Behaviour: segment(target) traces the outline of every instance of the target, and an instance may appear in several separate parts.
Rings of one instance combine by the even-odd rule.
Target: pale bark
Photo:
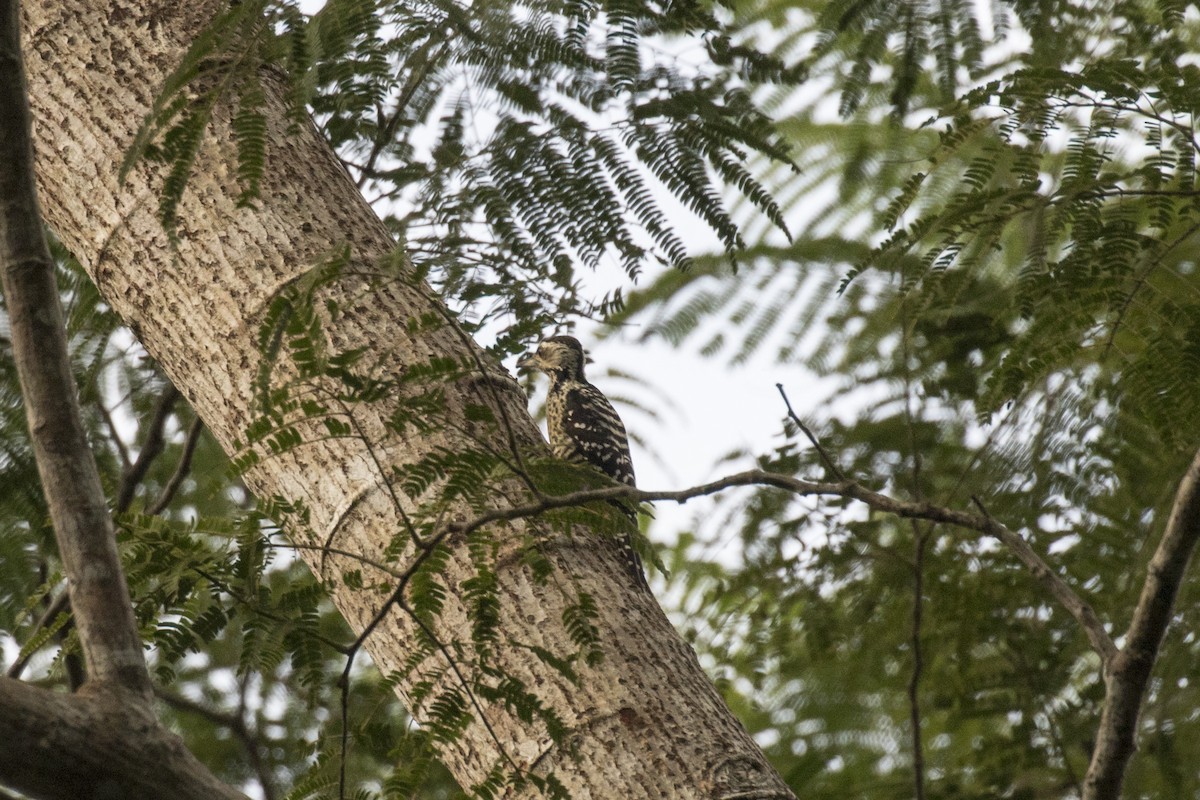
[[[257,329],[273,297],[322,260],[348,244],[355,267],[376,273],[395,245],[326,145],[310,126],[289,134],[285,106],[267,76],[268,164],[257,207],[238,209],[234,151],[225,113],[219,113],[179,212],[179,243],[173,248],[156,219],[158,185],[153,170],[141,164],[121,186],[117,167],[164,79],[215,4],[130,0],[54,0],[24,9],[40,183],[47,219],[229,453],[235,453],[256,411],[253,381],[260,358]],[[443,756],[462,785],[477,786],[497,764],[538,775],[553,772],[575,798],[790,797],[790,793],[724,703],[652,598],[628,581],[612,551],[588,536],[555,541],[547,553],[557,568],[552,580],[538,585],[517,557],[521,532],[549,533],[515,520],[498,556],[501,643],[492,666],[518,679],[568,725],[568,746],[555,746],[542,725],[524,723],[502,705],[479,700],[482,712]],[[317,425],[298,424],[306,443],[260,461],[245,477],[259,497],[279,496],[308,510],[309,525],[291,531],[304,544],[330,547],[330,554],[301,549],[352,626],[360,631],[372,622],[385,596],[348,588],[340,578],[345,570],[362,570],[367,580],[395,584],[395,576],[333,551],[381,560],[416,505],[386,484],[393,465],[411,463],[434,449],[488,446],[501,451],[539,440],[520,393],[496,373],[445,384],[447,412],[462,423],[425,434],[397,435],[385,425],[394,400],[346,409],[358,437],[331,438]],[[407,321],[442,312],[428,288],[398,278],[375,285],[350,270],[328,291],[341,310],[326,326],[334,349],[368,348],[372,373],[392,376],[437,356],[484,364],[478,347],[451,325],[409,327]],[[581,589],[596,597],[604,661],[574,684],[532,654],[528,644],[562,654],[573,650],[561,620]],[[419,640],[410,618],[394,607],[368,640],[367,648],[383,672],[399,671]],[[469,629],[460,583],[474,573],[459,537],[451,537],[447,607],[435,624],[439,640],[465,642]],[[510,431],[465,423],[466,405],[485,404],[512,423]],[[444,664],[439,653],[399,683],[398,691],[419,719],[425,712],[410,701],[414,681]],[[529,498],[517,482],[494,486],[499,507]],[[451,506],[444,521],[470,519],[475,510]],[[410,545],[393,565],[402,572],[418,552]]]

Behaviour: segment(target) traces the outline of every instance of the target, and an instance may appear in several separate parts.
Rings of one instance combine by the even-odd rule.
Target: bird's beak
[[[518,359],[516,367],[517,366],[518,371],[523,371],[532,369],[536,369],[538,365],[537,356],[535,352],[527,352]]]

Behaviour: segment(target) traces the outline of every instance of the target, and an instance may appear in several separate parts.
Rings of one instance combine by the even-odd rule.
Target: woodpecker
[[[585,355],[580,342],[572,336],[554,336],[543,340],[535,351],[526,354],[518,360],[518,369],[540,371],[549,376],[550,384],[546,407],[548,435],[553,454],[558,458],[592,465],[613,480],[629,486],[635,486],[635,477],[625,428],[617,412],[604,394],[587,380],[584,373]],[[647,587],[641,561],[628,534],[618,538],[622,558],[638,584]],[[631,504],[615,503],[635,525],[638,513]]]

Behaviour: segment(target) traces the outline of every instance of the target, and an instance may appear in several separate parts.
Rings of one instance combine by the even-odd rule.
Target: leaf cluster
[[[979,7],[833,3],[784,18],[782,4],[763,2],[748,11],[759,21],[789,22],[783,45],[820,41],[808,68],[829,87],[819,98],[776,95],[771,102],[799,109],[779,127],[795,141],[804,178],[777,194],[789,220],[805,211],[804,233],[791,244],[752,239],[740,274],[726,275],[715,253],[686,275],[668,275],[629,297],[623,318],[680,347],[728,362],[808,371],[815,389],[788,382],[802,414],[847,476],[898,496],[962,508],[978,497],[990,515],[1019,531],[1117,631],[1126,624],[1178,481],[1196,447],[1195,316],[1197,308],[1196,73],[1180,55],[1195,50],[1195,24],[1169,4],[1018,4],[993,9],[993,41],[976,42]],[[770,490],[724,501],[666,559],[684,596],[680,617],[731,699],[799,793],[911,798],[914,778],[911,686],[916,680],[926,797],[1076,796],[1089,758],[1104,685],[1082,634],[997,544],[958,532],[871,515],[843,502],[800,502]],[[1197,698],[1187,677],[1196,580],[1189,578],[1145,708],[1140,734],[1147,747],[1131,766],[1126,790],[1137,797],[1196,791],[1194,776],[1184,774]],[[785,419],[775,451],[759,456],[759,466],[809,477],[829,477],[826,466]],[[1015,30],[1030,37],[1030,47],[1000,47],[1001,35]],[[821,105],[832,95],[849,118],[833,122]],[[732,537],[738,540],[738,559],[716,555]],[[938,47],[938,36],[952,36],[954,49]]]
[[[593,302],[578,273],[615,265],[634,280],[651,260],[684,270],[691,265],[687,244],[668,219],[661,190],[677,198],[718,237],[731,260],[745,245],[719,191],[730,185],[781,228],[780,208],[748,167],[751,154],[790,164],[788,149],[749,94],[756,82],[794,82],[799,73],[752,47],[734,44],[713,9],[701,3],[575,2],[464,5],[438,0],[330,0],[314,15],[303,14],[293,0],[254,0],[232,6],[197,40],[153,107],[126,159],[125,170],[144,157],[166,166],[159,216],[170,233],[206,128],[230,104],[243,204],[255,203],[266,162],[265,106],[280,94],[301,126],[308,107],[363,189],[369,191],[414,262],[447,300],[468,310],[475,325],[502,321],[496,347],[513,353],[535,333],[575,315],[602,315],[620,306],[619,291]],[[708,43],[703,53],[686,53],[698,40]]]

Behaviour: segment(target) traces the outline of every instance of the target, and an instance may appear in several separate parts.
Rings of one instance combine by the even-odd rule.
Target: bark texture
[[[39,179],[47,219],[230,454],[236,453],[254,416],[259,324],[276,294],[345,246],[362,273],[377,273],[395,245],[322,139],[308,126],[289,134],[284,103],[268,83],[268,164],[256,208],[237,208],[236,161],[226,113],[221,113],[199,155],[197,170],[179,210],[179,245],[172,247],[157,221],[158,185],[153,169],[142,165],[121,185],[117,167],[160,86],[217,3],[132,0],[56,0],[28,5],[24,17]],[[726,706],[652,598],[630,583],[612,549],[587,536],[557,541],[549,553],[557,568],[551,581],[537,585],[517,556],[519,535],[540,530],[516,521],[498,555],[501,642],[492,661],[499,674],[517,678],[568,725],[568,746],[555,746],[543,725],[523,722],[501,703],[481,700],[473,723],[443,755],[464,788],[480,784],[499,765],[536,774],[554,773],[574,798],[782,798],[792,796]],[[443,386],[447,412],[462,424],[402,437],[385,426],[397,398],[344,409],[355,436],[330,438],[321,426],[297,423],[303,444],[263,459],[245,477],[256,494],[301,504],[310,516],[302,541],[406,567],[418,551],[410,545],[398,557],[386,552],[416,505],[388,484],[394,466],[413,462],[436,449],[489,446],[501,451],[540,440],[516,386],[490,368]],[[427,287],[399,278],[378,285],[350,270],[327,293],[341,309],[326,329],[336,351],[367,347],[373,373],[393,376],[438,357],[482,364],[480,351],[457,327],[407,324],[443,312]],[[604,661],[574,684],[533,656],[530,645],[561,653],[574,650],[561,619],[582,590],[596,597]],[[343,572],[360,569],[367,581],[395,583],[394,573],[372,570],[356,559],[309,549],[304,557],[330,588],[335,603],[356,630],[370,625],[386,595],[345,586]],[[452,537],[445,610],[434,625],[440,642],[468,642],[470,627],[461,582],[474,575],[464,543]],[[410,618],[395,608],[369,638],[367,648],[384,673],[400,670],[421,639]],[[397,688],[419,720],[426,712],[411,700],[415,681],[435,674],[444,689],[459,680],[438,649]],[[466,422],[468,405],[485,405],[512,424],[505,431]],[[497,507],[529,498],[517,482],[494,486]],[[445,523],[468,519],[476,512],[454,505],[444,510]],[[489,679],[467,672],[466,681]]]
[[[46,241],[34,181],[29,108],[22,76],[17,0],[3,0],[0,51],[5,67],[0,78],[0,108],[6,109],[0,128],[0,183],[3,289],[11,330],[12,346],[40,478],[69,582],[70,597],[90,680],[116,684],[150,699],[150,683],[127,588],[116,547],[111,518],[95,462],[83,426],[68,355],[65,326],[55,279],[53,261]]]
[[[52,692],[14,680],[0,679],[0,732],[0,764],[5,784],[31,797],[67,800],[247,800],[246,796],[219,782],[186,748],[180,738],[165,731],[150,712],[151,707],[140,694],[112,687],[96,692],[83,691],[73,695]]]

